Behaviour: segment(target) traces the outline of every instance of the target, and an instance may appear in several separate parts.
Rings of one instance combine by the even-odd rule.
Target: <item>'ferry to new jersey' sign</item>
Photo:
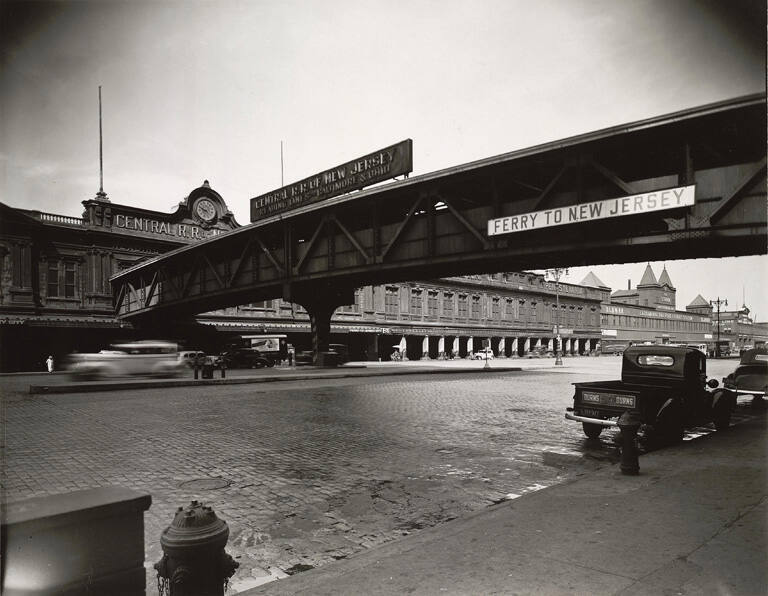
[[[412,140],[408,139],[399,143],[322,172],[295,183],[251,199],[251,222],[299,207],[353,191],[412,171]]]
[[[488,221],[488,236],[518,232],[622,216],[672,209],[694,205],[695,185],[648,192],[612,199],[555,208],[494,219]]]

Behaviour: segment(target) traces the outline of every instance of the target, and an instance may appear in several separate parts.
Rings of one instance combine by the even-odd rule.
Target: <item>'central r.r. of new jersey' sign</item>
[[[407,139],[395,145],[377,151],[292,184],[251,199],[251,222],[273,215],[359,189],[412,171],[412,139]]]
[[[488,221],[488,235],[490,236],[531,230],[595,220],[671,209],[694,205],[695,185],[648,192],[612,199],[555,208],[500,218]]]

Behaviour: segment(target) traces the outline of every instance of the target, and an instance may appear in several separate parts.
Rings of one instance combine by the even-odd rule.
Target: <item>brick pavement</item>
[[[488,374],[482,376],[337,380],[248,387],[188,388],[55,396],[17,396],[5,401],[6,442],[3,484],[8,500],[113,484],[148,491],[154,502],[146,517],[146,557],[150,594],[154,585],[151,564],[160,558],[159,536],[178,506],[196,498],[212,505],[231,528],[230,550],[242,564],[231,585],[237,590],[303,566],[317,566],[482,508],[511,494],[521,494],[586,471],[616,457],[607,437],[600,446],[587,448],[578,426],[563,423],[562,415],[578,373]],[[220,480],[222,489],[210,486]]]

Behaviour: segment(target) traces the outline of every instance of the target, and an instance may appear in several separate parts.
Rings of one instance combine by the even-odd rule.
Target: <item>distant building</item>
[[[602,351],[606,352],[623,350],[627,345],[647,342],[665,344],[711,344],[712,340],[711,318],[708,312],[697,309],[695,300],[685,311],[676,311],[676,290],[665,268],[658,280],[649,264],[636,288],[632,289],[630,280],[627,290],[618,290],[612,293],[592,272],[582,281],[582,285],[586,285],[608,289],[608,294],[601,305],[601,319]]]

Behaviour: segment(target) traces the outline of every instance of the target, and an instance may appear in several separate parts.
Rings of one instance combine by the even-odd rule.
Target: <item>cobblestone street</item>
[[[153,563],[161,558],[159,538],[177,508],[195,498],[211,505],[231,528],[228,550],[242,565],[230,584],[234,591],[328,562],[562,480],[619,459],[608,432],[596,444],[585,439],[579,426],[562,420],[572,396],[571,382],[616,377],[620,359],[583,359],[579,366],[502,373],[487,372],[283,382],[270,384],[172,388],[83,394],[35,395],[6,391],[4,411],[5,443],[3,484],[7,501],[107,485],[119,485],[150,493],[154,502],[145,517],[147,593],[155,593]]]

